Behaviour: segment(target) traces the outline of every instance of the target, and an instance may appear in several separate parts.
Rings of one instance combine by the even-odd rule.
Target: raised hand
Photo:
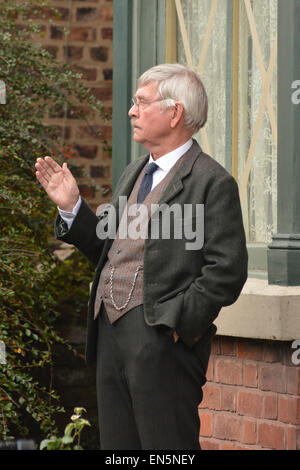
[[[79,190],[75,179],[65,163],[61,166],[57,164],[51,157],[47,156],[43,159],[39,157],[35,165],[36,169],[36,177],[45,190],[52,201],[61,209],[65,211],[71,212],[78,200],[79,196]]]

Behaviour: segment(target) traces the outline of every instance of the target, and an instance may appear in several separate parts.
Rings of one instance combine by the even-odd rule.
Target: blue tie
[[[151,190],[153,179],[153,174],[156,169],[159,168],[157,164],[153,162],[151,162],[146,168],[146,170],[139,189],[137,199],[137,203],[139,204],[143,203],[143,202],[148,194]]]

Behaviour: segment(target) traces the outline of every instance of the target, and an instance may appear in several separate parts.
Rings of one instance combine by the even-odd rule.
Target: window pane
[[[270,69],[270,87],[264,90],[264,79],[269,67],[272,51],[276,40],[277,26],[277,0],[261,0],[249,2],[252,8],[247,10],[245,2],[240,2],[240,11],[239,84],[239,180],[242,181],[247,159],[251,158],[251,169],[243,202],[243,212],[247,237],[250,242],[267,243],[271,242],[272,233],[277,231],[277,123],[277,57],[274,63],[274,67]],[[269,99],[269,106],[263,106],[263,98]]]
[[[213,10],[214,4],[213,0],[190,1],[192,0],[181,0],[182,9],[188,41],[191,53],[193,64],[193,70],[199,71],[208,95],[209,105],[208,121],[205,127],[207,134],[207,141],[205,135],[201,132],[195,137],[206,152],[211,154],[218,161],[226,167],[226,149],[228,145],[228,125],[229,127],[229,138],[231,126],[228,118],[226,100],[230,97],[226,96],[228,69],[231,74],[231,62],[228,66],[227,55],[228,52],[226,39],[227,35],[227,0],[222,0],[216,3],[216,11]],[[183,37],[184,33],[178,21],[177,30],[177,59],[179,63],[188,65],[187,54],[183,41]],[[205,58],[202,62],[202,68],[199,62],[202,58],[207,45],[207,50]],[[209,27],[210,23],[213,27],[209,33]]]
[[[241,194],[244,220],[248,243],[271,243],[271,235],[277,231],[277,61],[276,55],[271,59],[277,32],[277,0],[241,0],[238,2],[239,14],[235,21],[239,21],[238,34],[238,103],[234,104],[238,112],[238,178]],[[209,105],[208,121],[203,132],[199,133],[196,137],[203,149],[210,154],[230,171],[232,150],[232,72],[233,64],[232,57],[233,35],[232,20],[233,4],[232,0],[182,0],[177,2],[177,61],[191,66],[199,72],[208,93]],[[182,11],[185,24],[181,22],[178,5]],[[269,79],[269,86],[264,88],[264,81]]]

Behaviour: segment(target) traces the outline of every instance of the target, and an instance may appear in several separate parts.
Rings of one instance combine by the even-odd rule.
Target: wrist
[[[78,196],[76,200],[70,202],[70,203],[64,205],[60,205],[59,204],[58,209],[64,212],[66,212],[73,213],[76,208],[76,207],[79,203],[80,199],[80,196]]]

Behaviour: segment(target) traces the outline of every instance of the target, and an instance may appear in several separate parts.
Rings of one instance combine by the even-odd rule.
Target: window
[[[209,102],[209,116],[207,124],[196,137],[204,150],[211,155],[231,172],[239,184],[245,228],[249,245],[265,247],[272,239],[272,234],[277,232],[277,0],[166,0],[166,62],[170,61],[183,63],[198,71],[207,90]]]

